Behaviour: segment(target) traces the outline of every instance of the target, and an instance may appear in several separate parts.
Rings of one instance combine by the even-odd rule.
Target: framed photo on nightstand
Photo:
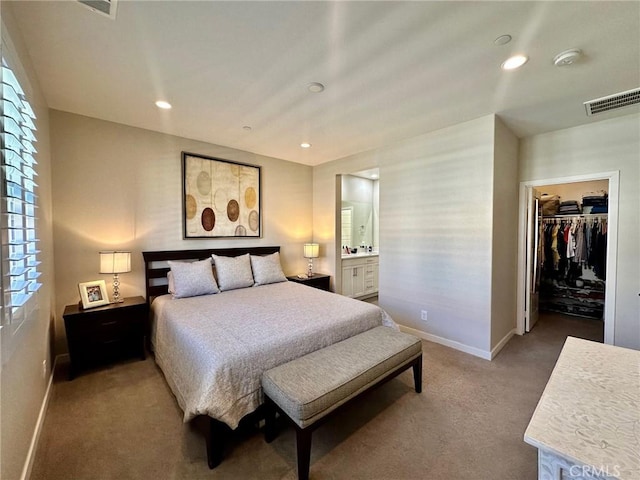
[[[104,279],[95,281],[79,283],[79,290],[83,308],[87,309],[106,305],[110,303]]]

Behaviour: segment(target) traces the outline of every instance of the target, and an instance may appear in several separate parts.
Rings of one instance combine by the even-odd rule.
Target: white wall
[[[544,180],[570,176],[613,171],[620,171],[617,283],[614,330],[614,344],[640,350],[640,252],[640,114],[634,114],[591,124],[535,136],[521,141],[520,156],[520,181]]]
[[[487,356],[491,348],[492,252],[493,181],[494,171],[494,115],[479,119],[420,136],[389,146],[314,167],[314,229],[316,240],[324,244],[327,253],[320,268],[335,275],[336,263],[334,236],[335,216],[335,175],[380,167],[380,285],[379,302],[398,323],[441,341],[482,356]],[[426,324],[419,321],[422,308],[428,311],[428,320]],[[517,200],[515,196],[511,201],[515,207]]]
[[[280,245],[283,268],[286,274],[295,274],[307,270],[302,246],[312,238],[312,169],[308,166],[187,139],[58,111],[51,110],[51,125],[53,172],[54,232],[56,268],[56,352],[66,352],[66,342],[61,314],[65,305],[77,302],[79,298],[77,286],[79,282],[104,279],[111,292],[111,275],[99,275],[98,251],[112,249],[132,250],[132,272],[120,275],[123,296],[144,295],[144,276],[142,251],[268,245]],[[181,152],[184,151],[262,166],[262,239],[182,239]]]
[[[54,284],[52,235],[51,170],[50,162],[48,109],[8,3],[2,1],[0,13],[2,20],[2,55],[6,57],[23,88],[36,115],[37,156],[38,210],[37,215],[41,269],[42,275],[40,279],[43,285],[37,294],[39,310],[16,330],[14,324],[1,328],[0,407],[0,479],[20,479],[28,458],[31,442],[38,423],[39,413],[45,399],[51,373],[51,349]]]
[[[516,329],[516,306],[517,258],[518,207],[517,203],[518,191],[517,175],[518,171],[518,138],[497,118],[495,124],[494,173],[493,186],[493,223],[492,246],[492,279],[491,350],[495,349],[509,339]]]

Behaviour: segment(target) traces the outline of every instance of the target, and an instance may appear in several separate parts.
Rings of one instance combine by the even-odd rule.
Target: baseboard
[[[28,480],[30,477],[40,436],[44,422],[50,398],[56,366],[60,355],[55,357],[53,365],[50,374],[47,388],[42,403],[32,438],[23,469],[20,480]]]
[[[502,340],[491,350],[491,355],[490,359],[493,360],[497,355],[513,336],[517,333],[516,328],[514,328],[504,336]]]
[[[423,331],[401,325],[399,325],[401,331],[404,331],[420,338],[452,348],[490,361],[494,357],[493,352],[486,351],[473,347],[448,339],[427,333]]]

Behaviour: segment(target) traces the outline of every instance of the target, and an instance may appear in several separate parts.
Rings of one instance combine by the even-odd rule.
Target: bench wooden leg
[[[308,480],[310,467],[310,456],[311,448],[312,430],[311,428],[301,429],[296,427],[297,457],[298,480]]]
[[[413,365],[413,370],[415,390],[418,394],[422,392],[422,355],[420,355],[415,361]]]
[[[228,434],[226,425],[219,421],[209,417],[209,427],[206,436],[207,458],[209,468],[213,469],[221,463],[223,458],[225,440],[225,436]]]
[[[277,435],[276,418],[276,407],[274,403],[270,398],[265,395],[264,409],[265,419],[265,442],[270,443],[275,439]]]

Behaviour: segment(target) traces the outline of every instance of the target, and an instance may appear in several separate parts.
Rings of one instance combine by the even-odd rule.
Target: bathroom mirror
[[[342,217],[341,221],[342,233],[341,245],[347,245],[352,248],[369,247],[377,247],[377,209],[376,202],[378,189],[377,170],[375,173],[367,172],[366,176],[348,175],[342,175]],[[372,174],[376,178],[371,178]]]
[[[372,205],[362,202],[352,202],[342,201],[342,207],[343,245],[347,245],[353,247],[369,246],[373,245],[373,234],[372,230],[373,226],[372,209]]]

